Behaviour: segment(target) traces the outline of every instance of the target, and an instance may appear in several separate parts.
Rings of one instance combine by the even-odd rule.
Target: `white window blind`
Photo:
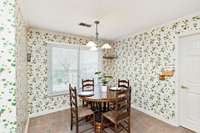
[[[94,78],[97,85],[97,79],[95,79],[95,77],[94,73],[97,71],[101,70],[101,58],[100,51],[90,51],[86,46],[70,45],[52,44],[48,44],[48,94],[51,95],[58,95],[67,93],[69,84],[73,84],[72,85],[77,87],[78,89],[81,85],[81,84],[82,79],[90,79]]]
[[[100,70],[101,68],[101,61],[99,57],[100,56],[100,52],[98,51],[92,51],[87,49],[89,48],[82,48],[84,47],[80,48],[80,68],[79,66],[80,70],[79,74],[80,78],[79,76],[80,82],[79,81],[81,87],[81,80],[84,79],[92,79],[94,78],[96,82],[95,81],[96,85],[98,83],[95,75],[93,74],[96,72]]]

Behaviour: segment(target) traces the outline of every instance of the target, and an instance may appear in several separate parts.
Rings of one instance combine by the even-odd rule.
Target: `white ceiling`
[[[82,35],[87,36],[95,36],[95,29],[93,22],[96,20],[100,20],[101,22],[99,26],[100,37],[106,39],[117,39],[121,37],[125,36],[131,33],[138,32],[159,24],[165,23],[180,17],[200,11],[200,0],[23,0],[22,5],[22,12],[25,19],[30,26],[45,29],[56,31],[69,33]],[[81,22],[85,22],[91,24],[93,24],[93,28],[88,28],[77,26]]]

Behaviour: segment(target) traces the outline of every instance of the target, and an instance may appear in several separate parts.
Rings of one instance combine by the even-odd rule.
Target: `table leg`
[[[95,133],[100,133],[101,131],[102,126],[101,122],[96,122],[95,126],[96,130],[95,128]]]
[[[100,133],[102,126],[101,122],[102,120],[101,121],[102,115],[102,113],[108,111],[109,109],[109,103],[104,102],[106,103],[97,102],[92,104],[95,105],[93,109],[92,109],[95,113],[95,130],[96,132],[94,133]]]

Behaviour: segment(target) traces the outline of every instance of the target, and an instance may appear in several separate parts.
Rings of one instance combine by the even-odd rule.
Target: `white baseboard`
[[[56,112],[61,111],[68,109],[70,108],[68,107],[64,107],[62,108],[56,109],[43,111],[36,113],[31,114],[30,113],[29,118],[32,118],[45,115],[47,114]]]
[[[24,133],[28,133],[29,125],[30,119],[28,117],[25,128]]]
[[[150,111],[148,111],[142,108],[138,107],[134,105],[132,105],[133,108],[146,114],[160,120],[164,122],[173,126],[179,127],[177,126],[179,126],[175,120],[169,120],[161,116]]]

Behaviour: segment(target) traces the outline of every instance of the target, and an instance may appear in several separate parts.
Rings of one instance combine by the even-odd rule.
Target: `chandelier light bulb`
[[[106,43],[100,48],[105,49],[111,49],[111,46],[107,43]]]
[[[86,45],[88,47],[96,47],[96,45],[93,41],[89,41]]]

